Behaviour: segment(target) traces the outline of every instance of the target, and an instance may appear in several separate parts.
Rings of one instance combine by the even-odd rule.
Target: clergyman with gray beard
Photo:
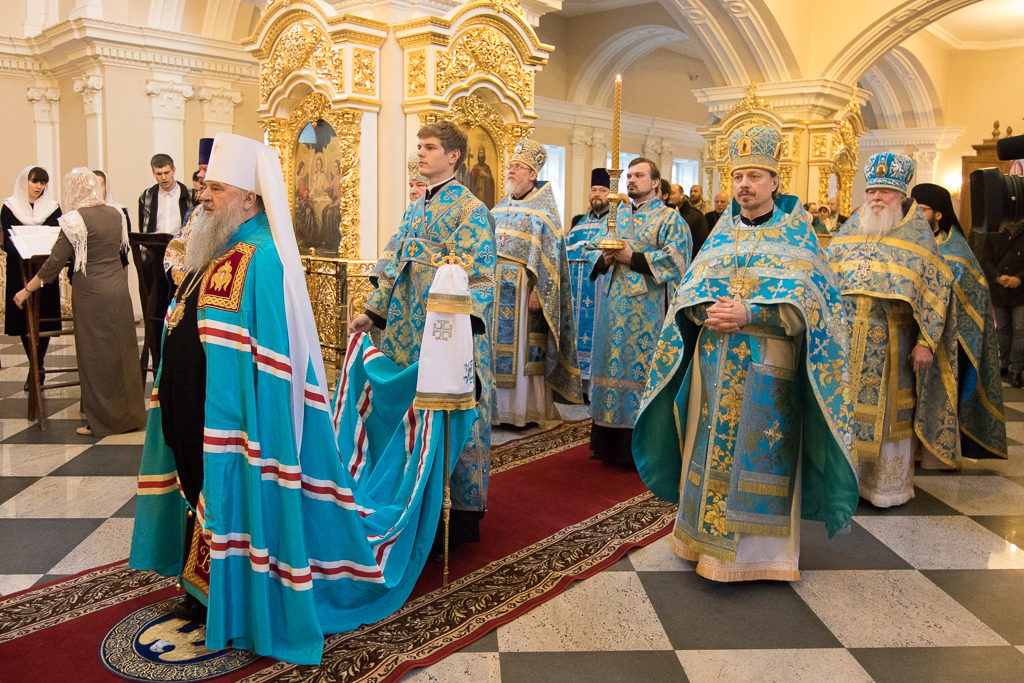
[[[939,469],[956,468],[960,457],[956,396],[941,378],[956,368],[948,349],[955,348],[945,336],[956,328],[946,326],[946,313],[951,303],[952,277],[921,209],[907,194],[915,163],[903,154],[885,153],[872,156],[865,167],[867,186],[864,204],[841,228],[826,250],[830,263],[839,280],[849,345],[849,364],[855,444],[859,462],[859,494],[878,508],[903,504],[914,496],[913,479],[916,443],[922,443],[922,467]]]

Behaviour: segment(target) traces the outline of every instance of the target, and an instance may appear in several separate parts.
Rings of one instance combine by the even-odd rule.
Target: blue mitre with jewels
[[[517,161],[523,163],[534,171],[539,173],[541,169],[545,164],[547,159],[547,153],[542,144],[529,139],[518,142],[509,161]]]
[[[774,172],[778,172],[778,160],[781,155],[782,145],[782,134],[773,127],[761,124],[756,124],[743,127],[736,130],[729,138],[729,153],[732,169],[751,168],[760,168]]]
[[[866,190],[877,188],[895,190],[906,194],[914,173],[914,161],[909,157],[902,154],[888,152],[872,155],[865,166]]]

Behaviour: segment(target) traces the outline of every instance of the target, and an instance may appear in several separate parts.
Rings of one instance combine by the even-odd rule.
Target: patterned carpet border
[[[9,596],[0,600],[0,644],[98,611],[122,602],[174,585],[176,579],[161,576],[153,572],[142,572],[128,569],[126,561],[88,571],[66,580]]]
[[[585,419],[574,422],[567,422],[546,431],[492,447],[491,454],[491,476],[589,442],[591,427],[591,419]]]
[[[331,636],[326,641],[323,662],[319,667],[301,666],[278,662],[244,679],[240,683],[289,683],[342,680],[352,683],[385,683],[397,680],[411,669],[431,665],[560,593],[574,581],[589,577],[618,560],[629,548],[653,542],[669,530],[678,506],[660,501],[648,491],[506,557],[410,603],[386,619],[348,633]]]

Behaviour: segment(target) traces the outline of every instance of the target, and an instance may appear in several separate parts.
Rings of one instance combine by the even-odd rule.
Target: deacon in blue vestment
[[[880,508],[899,505],[914,497],[913,482],[915,438],[945,467],[960,467],[957,409],[956,321],[951,312],[952,274],[917,203],[905,195],[914,170],[914,161],[903,154],[886,153],[873,155],[864,167],[867,184],[865,204],[842,226],[825,251],[839,279],[844,302],[850,360],[849,379],[855,414],[855,436],[861,496]]]
[[[965,239],[948,190],[935,184],[921,183],[912,188],[911,197],[917,201],[924,217],[934,233],[941,253],[953,275],[954,315],[947,314],[947,325],[954,320],[956,327],[957,363],[958,412],[962,456],[975,459],[998,457],[1008,459],[999,356],[993,309],[988,285],[981,266]],[[926,451],[922,456],[922,467],[948,468]]]
[[[593,421],[590,445],[596,459],[633,466],[631,439],[660,329],[675,286],[686,271],[691,255],[691,239],[688,226],[678,212],[657,198],[661,180],[660,171],[653,161],[638,157],[630,162],[627,172],[627,192],[633,204],[618,211],[616,222],[618,237],[626,242],[626,248],[615,251],[589,251],[588,258],[592,266],[590,277],[593,281],[603,274],[601,305],[596,316],[592,371],[591,413]],[[600,240],[608,235],[606,226],[596,237]]]
[[[559,419],[554,400],[564,403],[582,403],[582,390],[577,355],[569,265],[558,206],[550,182],[537,182],[537,176],[547,159],[546,151],[540,143],[527,139],[517,143],[507,167],[509,193],[494,206],[495,236],[498,258],[496,302],[493,321],[494,379],[497,390],[491,421],[523,427],[533,422],[545,426]]]
[[[129,567],[177,576],[189,595],[173,611],[181,619],[206,622],[206,647],[216,651],[230,646],[300,664],[320,664],[325,635],[350,630],[390,615],[406,601],[426,561],[439,518],[442,480],[441,433],[432,410],[413,410],[418,369],[401,369],[356,334],[350,345],[332,416],[319,344],[276,150],[245,137],[223,133],[216,136],[203,197],[208,209],[196,221],[185,254],[186,275],[166,318],[161,369],[155,382],[138,485],[138,500]],[[476,412],[455,410],[452,415],[452,449],[462,449]],[[362,390],[356,396],[344,387],[353,383]]]
[[[466,155],[467,138],[453,123],[442,121],[422,127],[418,133],[419,168],[429,183],[425,195],[413,203],[397,233],[395,254],[379,276],[378,287],[367,300],[365,314],[356,317],[351,324],[353,330],[369,332],[373,325],[383,329],[380,349],[400,367],[408,367],[418,360],[426,315],[427,295],[435,274],[434,256],[455,252],[472,260],[468,268],[475,350],[475,375],[479,384],[480,398],[476,408],[479,415],[471,440],[459,458],[452,479],[452,552],[457,552],[463,543],[479,541],[479,521],[486,509],[490,462],[491,408],[492,404],[491,327],[496,271],[493,219],[484,204],[454,178]],[[440,559],[440,544],[431,558]]]
[[[593,266],[587,256],[588,247],[593,243],[596,237],[606,226],[609,207],[610,176],[606,168],[594,168],[591,174],[590,209],[566,236],[566,244],[573,301],[573,317],[577,332],[577,355],[580,371],[582,391],[587,396],[591,396],[591,366],[596,314],[600,293],[601,277],[594,281],[589,276]]]
[[[795,196],[778,195],[781,133],[765,125],[737,128],[729,142],[735,199],[716,225],[680,286],[661,335],[633,441],[634,458],[644,483],[663,500],[681,503],[670,544],[682,558],[697,562],[696,572],[712,581],[798,580],[800,517],[825,522],[830,535],[847,526],[857,505],[857,487],[852,450],[852,416],[849,404],[841,300],[836,279],[823,256],[804,209]]]

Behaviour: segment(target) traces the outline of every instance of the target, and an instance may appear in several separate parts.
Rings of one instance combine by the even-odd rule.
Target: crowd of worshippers
[[[1024,263],[1020,225],[1007,225],[989,240],[979,261],[968,245],[947,191],[933,184],[911,186],[915,163],[903,154],[876,154],[866,162],[864,203],[847,218],[832,201],[813,213],[780,187],[781,131],[759,124],[739,128],[729,138],[731,197],[666,183],[656,162],[636,157],[624,171],[625,197],[612,195],[609,171],[592,171],[588,210],[564,230],[552,184],[537,180],[548,158],[543,144],[526,138],[513,147],[504,178],[505,195],[490,209],[457,179],[468,153],[465,133],[444,121],[423,126],[408,164],[408,207],[369,279],[375,288],[349,329],[373,336],[380,354],[399,372],[417,363],[438,256],[462,257],[468,294],[457,306],[471,321],[473,361],[465,366],[477,417],[451,469],[451,554],[478,540],[487,503],[492,425],[547,426],[558,421],[557,403],[590,404],[592,457],[611,467],[634,467],[655,495],[680,505],[670,544],[704,576],[714,581],[798,580],[800,518],[824,522],[831,536],[848,530],[859,496],[882,508],[912,499],[915,467],[958,470],[966,458],[1007,457],[1000,374],[1019,387],[1024,366]],[[176,182],[170,157],[153,156],[154,185],[139,197],[138,229],[173,234],[162,264],[166,312],[161,364],[146,417],[125,264],[129,212],[114,201],[101,173],[76,168],[63,179],[64,215],[48,194],[49,174],[38,166],[24,169],[2,211],[7,261],[6,332],[29,344],[22,306],[38,291],[45,319],[60,317],[56,278],[66,266],[71,275],[85,433],[100,436],[146,427],[131,566],[179,575],[189,596],[174,611],[182,619],[208,619],[207,647],[241,646],[293,662],[318,663],[324,636],[381,618],[400,607],[418,563],[443,556],[436,507],[401,538],[391,537],[418,498],[381,503],[381,470],[368,480],[338,457],[341,440],[332,410],[360,387],[339,385],[331,401],[277,153],[236,134],[201,140],[197,189]],[[60,225],[60,235],[46,264],[26,283],[9,237],[11,225]],[[269,605],[296,618],[276,619]]]

